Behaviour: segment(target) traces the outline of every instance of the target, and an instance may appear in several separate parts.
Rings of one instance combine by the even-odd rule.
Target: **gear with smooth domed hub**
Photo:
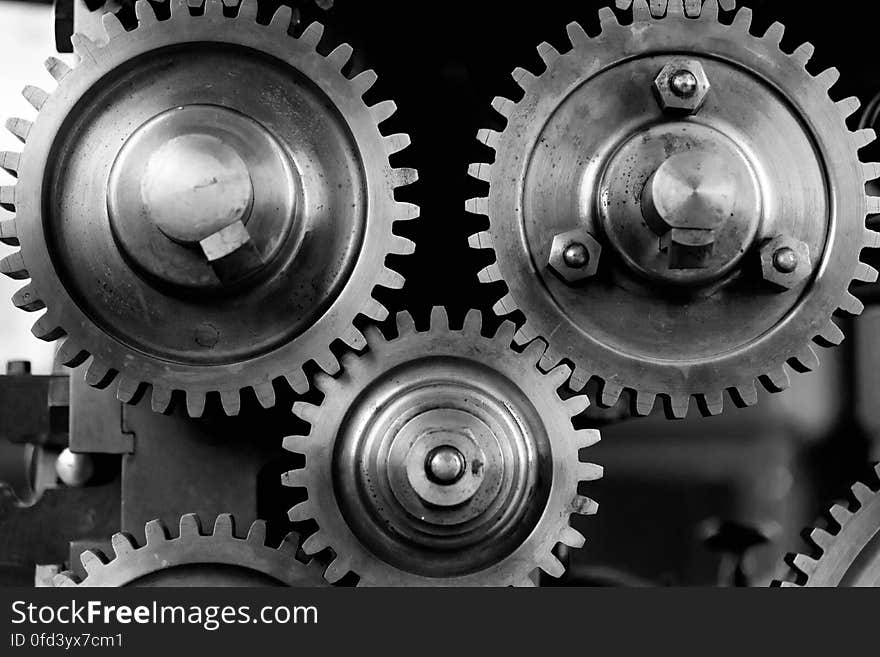
[[[862,250],[879,246],[878,234],[866,228],[865,216],[880,211],[879,200],[866,196],[865,183],[880,176],[879,165],[861,163],[857,152],[875,139],[872,130],[849,131],[846,121],[860,106],[854,97],[836,102],[828,95],[839,76],[833,68],[814,76],[806,68],[814,48],[806,43],[790,53],[780,50],[784,27],[776,22],[761,37],[751,33],[751,10],[742,7],[728,23],[716,0],[620,0],[617,6],[632,13],[625,25],[611,8],[600,9],[601,33],[590,38],[576,22],[567,26],[572,48],[563,54],[546,42],[537,49],[547,69],[538,75],[519,68],[512,74],[524,93],[519,102],[497,97],[492,105],[507,123],[502,131],[481,130],[477,138],[495,152],[493,162],[472,164],[469,174],[489,185],[487,196],[468,200],[468,211],[489,218],[489,228],[469,238],[473,248],[494,250],[496,261],[478,274],[482,282],[504,281],[509,289],[494,308],[500,316],[520,311],[526,316],[516,338],[522,344],[542,335],[550,343],[541,365],[546,368],[563,361],[574,363],[573,388],[588,387],[601,406],[615,406],[625,391],[636,414],[649,414],[660,396],[669,417],[684,417],[693,399],[704,416],[722,412],[725,391],[738,407],[757,402],[757,381],[773,393],[789,386],[788,368],[804,373],[819,365],[814,345],[836,346],[844,338],[832,315],[858,315],[864,306],[848,291],[852,282],[875,282],[878,272],[860,261]]]
[[[579,460],[579,452],[600,439],[597,430],[575,430],[571,420],[588,406],[584,395],[561,399],[559,391],[571,374],[565,364],[545,373],[536,366],[546,346],[538,339],[519,352],[511,347],[515,326],[506,321],[492,338],[483,336],[481,315],[475,310],[467,314],[462,330],[450,330],[445,310],[435,307],[428,331],[417,331],[410,314],[397,315],[397,338],[387,341],[374,326],[367,330],[368,349],[363,355],[347,354],[339,378],[318,374],[315,385],[325,396],[320,407],[298,401],[293,412],[312,425],[308,435],[285,438],[284,449],[305,455],[305,467],[285,474],[285,485],[305,488],[309,499],[290,509],[291,521],[315,520],[319,529],[302,543],[307,555],[331,548],[336,555],[324,574],[333,583],[351,571],[360,576],[359,585],[412,586],[532,585],[537,568],[557,578],[565,570],[553,552],[559,543],[579,549],[585,537],[569,524],[572,514],[595,514],[597,503],[579,493],[579,483],[599,479],[602,468]]]
[[[344,72],[353,49],[344,43],[325,56],[316,50],[324,29],[314,22],[297,37],[291,36],[291,8],[282,5],[267,26],[257,22],[257,0],[226,6],[220,0],[172,1],[169,19],[158,20],[149,1],[136,3],[137,26],[127,32],[112,13],[103,17],[107,40],[98,44],[78,34],[72,39],[81,62],[73,69],[53,57],[46,64],[59,85],[52,95],[30,86],[23,94],[39,112],[35,122],[12,118],[6,126],[25,143],[23,153],[3,153],[1,165],[18,177],[17,185],[0,190],[2,205],[16,216],[0,224],[0,240],[22,248],[0,262],[0,271],[16,279],[32,278],[12,299],[20,309],[46,311],[34,325],[33,334],[45,340],[65,339],[58,352],[63,363],[74,367],[90,359],[84,376],[92,386],[105,387],[115,380],[118,399],[132,403],[149,390],[154,410],[167,411],[174,392],[183,393],[190,416],[202,416],[208,396],[215,394],[227,415],[238,414],[245,391],[267,409],[275,404],[277,385],[303,392],[309,388],[303,365],[310,361],[332,374],[340,367],[329,346],[337,338],[358,349],[365,340],[353,323],[358,314],[381,321],[388,312],[372,295],[375,286],[401,288],[404,278],[384,265],[386,255],[412,253],[413,243],[392,233],[393,222],[415,218],[417,207],[394,200],[395,189],[415,181],[415,170],[391,167],[389,158],[410,143],[406,134],[383,135],[378,127],[396,111],[391,100],[368,106],[362,97],[377,80],[371,69],[350,77]]]
[[[117,533],[112,538],[114,557],[109,560],[99,551],[86,550],[79,556],[86,575],[83,579],[69,571],[55,575],[54,586],[111,587],[181,587],[280,586],[305,587],[327,585],[315,560],[307,560],[298,555],[300,540],[296,533],[289,533],[277,548],[266,545],[266,526],[264,521],[256,521],[251,525],[245,538],[236,537],[234,518],[228,514],[218,516],[211,532],[205,534],[197,514],[186,514],[180,518],[178,535],[172,537],[160,520],[149,521],[145,527],[146,542],[140,546],[129,534]]]
[[[808,536],[809,543],[814,550],[812,554],[790,554],[787,559],[792,571],[789,581],[778,582],[783,586],[830,587],[880,587],[880,463],[874,469],[871,486],[858,481],[851,489],[851,500],[836,504],[829,510],[827,528],[819,527],[812,529]]]

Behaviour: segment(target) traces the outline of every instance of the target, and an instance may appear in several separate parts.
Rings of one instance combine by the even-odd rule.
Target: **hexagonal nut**
[[[580,228],[556,235],[553,240],[548,261],[549,267],[565,282],[569,284],[577,284],[593,276],[597,273],[602,246],[587,230]],[[564,253],[569,246],[583,245],[586,249],[587,255],[586,262],[581,267],[566,265]]]
[[[795,238],[785,235],[781,235],[764,243],[760,251],[763,279],[778,289],[785,290],[791,289],[812,275],[812,265],[809,246],[805,243]],[[779,268],[776,262],[778,253],[789,248],[794,255],[794,268],[789,272]],[[790,254],[787,262],[792,263]]]
[[[710,90],[710,82],[700,62],[695,60],[680,58],[671,60],[665,65],[656,78],[653,85],[655,94],[663,110],[668,112],[690,114],[696,113],[704,103]],[[673,88],[672,82],[675,75],[682,71],[690,72],[696,80],[696,87],[692,94],[684,95],[676,92]]]

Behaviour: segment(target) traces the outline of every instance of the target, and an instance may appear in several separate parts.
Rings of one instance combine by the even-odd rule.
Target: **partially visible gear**
[[[68,570],[55,576],[54,586],[113,587],[219,587],[242,586],[285,586],[302,587],[327,585],[316,562],[302,560],[297,554],[300,542],[297,533],[290,533],[277,549],[266,545],[266,527],[263,521],[253,522],[245,539],[235,537],[234,519],[229,514],[218,515],[212,532],[207,534],[202,531],[199,519],[194,513],[181,516],[178,536],[172,538],[163,524],[156,519],[145,525],[146,543],[140,547],[128,534],[118,533],[111,538],[115,556],[108,561],[100,552],[86,550],[79,556],[87,575],[82,579]]]
[[[324,574],[333,583],[352,571],[360,577],[359,585],[388,586],[533,585],[537,568],[557,578],[565,569],[553,552],[559,543],[576,549],[584,545],[584,536],[568,524],[572,514],[595,514],[597,503],[579,494],[579,483],[601,478],[601,467],[580,461],[579,452],[600,439],[596,430],[574,430],[571,420],[589,405],[585,395],[561,399],[558,391],[570,377],[570,369],[562,364],[544,374],[537,366],[546,345],[537,339],[520,352],[511,348],[515,325],[506,321],[493,337],[483,337],[480,312],[469,311],[461,330],[450,330],[444,308],[434,308],[429,331],[417,331],[410,314],[397,315],[397,338],[387,341],[375,326],[367,329],[368,350],[362,355],[347,354],[339,377],[318,375],[315,386],[326,396],[319,407],[298,401],[293,412],[311,424],[309,435],[285,438],[284,449],[305,455],[305,468],[286,473],[284,485],[306,488],[308,499],[290,510],[291,521],[316,520],[319,529],[302,543],[305,553],[315,554],[329,547],[337,555]]]
[[[874,467],[874,480],[870,486],[860,482],[851,487],[853,502],[835,504],[829,511],[829,529],[815,528],[809,534],[809,542],[815,551],[810,555],[800,553],[789,555],[787,560],[792,570],[790,581],[778,582],[782,586],[832,587],[880,587],[880,463]]]
[[[99,44],[79,34],[72,38],[81,63],[73,69],[51,57],[46,66],[59,83],[53,94],[28,86],[23,94],[39,112],[35,122],[11,118],[6,127],[25,144],[23,153],[0,153],[0,165],[19,178],[17,185],[0,189],[0,201],[16,218],[0,223],[0,240],[22,248],[0,261],[0,271],[16,279],[33,278],[12,300],[25,311],[48,310],[34,325],[33,333],[43,340],[65,339],[58,352],[63,363],[75,367],[90,358],[85,379],[98,388],[115,381],[118,399],[132,403],[149,390],[154,410],[167,411],[175,391],[183,393],[190,416],[202,416],[208,395],[216,395],[227,415],[238,414],[245,390],[266,408],[275,405],[277,384],[303,393],[309,386],[302,367],[310,360],[332,375],[340,365],[328,346],[338,338],[357,350],[365,341],[353,322],[358,315],[382,321],[388,312],[373,296],[375,285],[400,289],[404,278],[384,265],[386,255],[412,253],[413,243],[392,233],[393,222],[416,217],[416,206],[394,200],[394,190],[417,179],[415,170],[392,167],[388,158],[410,144],[407,134],[382,135],[378,127],[397,110],[391,100],[368,106],[362,98],[377,79],[373,70],[348,78],[343,72],[353,49],[344,43],[325,56],[316,51],[324,29],[314,22],[297,37],[291,37],[291,9],[282,5],[267,26],[256,22],[257,0],[226,6],[220,0],[172,1],[170,19],[158,20],[149,1],[136,2],[138,25],[127,32],[112,13],[102,16],[108,40]]]
[[[545,42],[537,50],[547,68],[539,76],[518,67],[512,75],[525,94],[518,102],[498,97],[492,106],[507,123],[503,131],[481,130],[477,138],[495,152],[493,162],[472,164],[469,174],[488,185],[488,196],[468,200],[467,210],[489,218],[489,228],[469,238],[473,248],[495,250],[496,261],[478,274],[482,283],[505,282],[509,290],[494,307],[499,316],[521,311],[526,316],[516,338],[521,345],[541,336],[550,341],[541,366],[574,363],[573,387],[588,389],[602,406],[614,406],[626,391],[636,414],[649,414],[660,396],[669,417],[685,417],[693,399],[704,416],[721,413],[726,391],[737,407],[757,403],[757,380],[772,393],[789,387],[789,371],[807,372],[819,365],[814,345],[833,346],[844,338],[832,314],[858,315],[864,307],[848,290],[852,282],[875,282],[878,271],[860,261],[862,249],[880,247],[879,235],[865,227],[866,214],[880,212],[880,200],[866,196],[865,183],[880,176],[878,164],[862,164],[857,152],[875,140],[873,130],[850,131],[845,120],[860,107],[857,98],[834,101],[828,96],[839,75],[834,68],[814,76],[805,69],[814,49],[806,43],[790,54],[779,49],[784,27],[776,22],[761,37],[751,34],[751,10],[742,7],[729,24],[720,21],[718,0],[618,0],[618,8],[632,10],[632,22],[623,25],[611,8],[600,9],[601,34],[590,38],[576,22],[567,26],[572,49],[562,54]]]

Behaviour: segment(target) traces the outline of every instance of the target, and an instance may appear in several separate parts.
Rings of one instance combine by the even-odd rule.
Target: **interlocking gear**
[[[816,551],[813,555],[795,554],[787,557],[792,570],[791,581],[779,582],[783,586],[836,587],[880,587],[880,463],[874,467],[874,480],[870,486],[860,482],[851,487],[853,502],[835,504],[829,511],[830,529],[816,528],[809,533],[809,541]]]
[[[387,254],[411,254],[413,243],[392,233],[392,223],[416,217],[417,207],[394,200],[394,190],[417,179],[415,170],[391,167],[388,157],[410,144],[406,134],[382,135],[378,126],[396,112],[391,100],[368,106],[362,97],[377,79],[373,70],[349,78],[343,72],[353,49],[344,43],[325,56],[315,50],[324,30],[315,22],[292,38],[290,7],[281,6],[268,26],[256,23],[257,0],[246,0],[237,8],[212,0],[192,6],[173,0],[169,19],[158,21],[148,1],[136,2],[137,27],[127,32],[113,14],[103,16],[108,41],[98,44],[79,34],[72,38],[81,63],[73,69],[51,57],[46,65],[59,84],[52,95],[30,86],[23,94],[39,112],[35,122],[12,118],[7,127],[25,143],[23,153],[3,153],[0,164],[19,178],[17,185],[0,190],[0,202],[16,216],[0,225],[0,240],[22,248],[0,261],[0,271],[16,279],[33,278],[12,300],[25,311],[48,309],[32,328],[44,340],[64,339],[58,357],[72,367],[91,359],[85,379],[101,388],[116,380],[119,400],[134,403],[150,386],[153,409],[166,412],[176,390],[184,393],[189,414],[201,416],[209,394],[217,394],[226,414],[237,415],[245,390],[267,408],[275,404],[276,386],[286,383],[299,393],[309,388],[302,366],[311,359],[331,375],[340,367],[328,345],[338,338],[357,350],[365,340],[352,322],[359,314],[381,321],[388,311],[371,295],[376,285],[400,289],[404,278],[384,265]]]
[[[537,50],[547,69],[538,76],[519,67],[512,75],[525,94],[518,102],[496,97],[492,107],[507,121],[503,131],[481,130],[477,138],[495,152],[494,162],[472,164],[469,174],[488,185],[488,196],[468,200],[468,211],[489,217],[490,228],[469,238],[472,248],[494,250],[497,260],[478,274],[483,283],[503,281],[509,289],[494,308],[500,316],[519,310],[526,316],[515,340],[521,345],[541,336],[551,343],[540,365],[546,369],[564,360],[574,363],[573,387],[588,387],[601,406],[614,406],[626,391],[636,414],[649,414],[660,396],[669,417],[684,417],[693,398],[704,416],[722,412],[725,390],[737,407],[757,403],[757,380],[774,393],[789,386],[787,367],[803,373],[819,365],[813,343],[830,347],[844,339],[831,314],[859,315],[864,306],[848,290],[853,281],[874,282],[878,272],[860,261],[861,250],[880,246],[878,235],[865,227],[866,214],[880,212],[880,201],[866,196],[865,182],[880,177],[880,166],[860,162],[857,152],[875,139],[872,130],[849,131],[845,120],[860,107],[856,98],[834,101],[828,96],[839,75],[834,68],[814,76],[805,69],[814,49],[806,43],[789,54],[779,49],[784,27],[775,22],[762,37],[751,34],[751,10],[742,7],[729,24],[720,21],[718,0],[621,1],[617,7],[632,10],[632,22],[622,25],[612,8],[600,9],[601,35],[590,38],[576,22],[567,26],[572,49],[562,54],[545,42]]]
[[[579,452],[600,439],[596,430],[574,430],[571,419],[588,407],[585,395],[561,399],[558,391],[570,377],[570,369],[562,364],[545,374],[536,366],[546,346],[538,339],[519,352],[510,348],[515,326],[506,321],[493,337],[483,337],[481,314],[471,310],[461,330],[450,330],[445,310],[435,307],[429,331],[417,331],[410,314],[397,315],[398,338],[387,340],[373,326],[367,330],[369,350],[361,356],[347,354],[339,378],[318,375],[315,385],[326,395],[320,407],[298,401],[293,412],[311,424],[310,435],[285,438],[284,449],[305,455],[305,468],[286,473],[284,484],[307,489],[308,499],[290,510],[291,521],[316,520],[319,530],[304,541],[303,550],[312,555],[329,547],[337,554],[324,575],[332,583],[352,571],[360,577],[359,585],[409,586],[442,585],[532,585],[536,568],[558,578],[565,570],[552,551],[560,543],[577,549],[584,544],[584,535],[569,525],[571,514],[595,514],[597,503],[578,493],[578,483],[601,478],[601,467],[579,461]]]
[[[203,533],[199,519],[194,513],[181,516],[178,536],[172,538],[163,524],[157,519],[145,525],[146,543],[140,547],[128,534],[118,533],[111,538],[115,557],[108,561],[101,552],[86,550],[79,556],[87,576],[81,579],[71,571],[60,573],[54,577],[54,586],[113,587],[171,587],[282,586],[305,587],[326,585],[319,565],[313,560],[303,560],[297,555],[301,542],[297,533],[289,533],[278,548],[266,546],[266,525],[262,520],[252,523],[246,538],[236,538],[233,517],[225,513],[217,517],[212,533]]]

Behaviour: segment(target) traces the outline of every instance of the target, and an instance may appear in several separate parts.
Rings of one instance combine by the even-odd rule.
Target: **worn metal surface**
[[[490,184],[487,197],[469,200],[468,210],[489,217],[490,228],[471,237],[473,248],[494,249],[497,261],[480,272],[481,282],[505,281],[510,291],[494,307],[502,315],[521,310],[526,316],[516,339],[522,344],[542,335],[551,342],[541,365],[549,367],[565,359],[574,362],[573,385],[578,389],[592,379],[598,383],[597,401],[606,406],[616,405],[624,389],[632,392],[633,412],[649,414],[659,396],[669,416],[684,417],[693,400],[704,415],[721,413],[726,391],[737,406],[756,403],[758,381],[774,392],[789,386],[787,366],[802,373],[819,365],[813,344],[837,345],[844,336],[831,318],[836,310],[858,315],[863,305],[847,291],[853,281],[876,281],[877,271],[860,261],[861,249],[880,245],[877,234],[865,227],[865,216],[878,202],[865,196],[865,182],[880,173],[876,165],[859,162],[858,151],[874,139],[871,131],[850,132],[845,119],[859,107],[855,99],[834,102],[827,94],[838,78],[834,68],[815,76],[805,70],[813,49],[808,43],[788,54],[778,48],[784,29],[777,22],[762,37],[750,34],[751,10],[741,8],[730,26],[717,21],[718,2],[649,4],[640,0],[632,3],[633,23],[622,25],[612,9],[600,9],[601,34],[590,38],[576,22],[567,27],[573,49],[562,54],[545,42],[537,49],[547,68],[540,76],[518,68],[513,75],[525,93],[519,103],[498,97],[492,105],[507,122],[504,131],[482,130],[478,138],[495,151],[495,162],[472,165],[471,175]],[[555,236],[579,227],[603,243],[602,259],[596,275],[578,285],[569,285],[547,266]],[[670,114],[656,98],[655,80],[671,62],[675,69],[700,66],[705,96],[689,115]],[[786,286],[770,285],[761,274],[760,246],[781,236],[803,246],[808,275],[784,276]],[[644,195],[642,190],[663,175],[662,213],[655,193]],[[673,158],[686,158],[686,176],[665,174]],[[705,208],[730,215],[705,227]],[[719,157],[729,172],[722,181],[711,179]]]
[[[290,533],[277,548],[266,545],[266,525],[261,520],[251,524],[244,538],[237,537],[233,516],[226,514],[218,516],[211,532],[205,532],[197,514],[186,514],[179,519],[179,533],[173,537],[162,522],[155,520],[147,523],[144,530],[146,541],[140,544],[126,533],[115,533],[112,538],[113,557],[109,559],[103,554],[89,549],[78,555],[86,574],[81,578],[69,571],[57,575],[54,579],[55,586],[116,587],[131,586],[146,587],[291,586],[319,586],[325,583],[315,562],[298,557],[299,535]]]
[[[72,452],[98,454],[128,454],[134,450],[133,434],[123,428],[123,418],[122,405],[110,391],[91,388],[81,377],[70,377],[69,446]]]
[[[0,201],[17,215],[1,225],[4,241],[21,244],[21,250],[1,260],[0,270],[13,277],[33,279],[13,299],[24,310],[48,309],[33,328],[38,338],[66,340],[58,353],[65,364],[78,365],[89,359],[85,380],[99,388],[115,380],[118,399],[133,403],[151,386],[151,407],[162,412],[170,406],[173,391],[183,391],[190,416],[203,414],[208,393],[218,392],[225,413],[238,414],[243,389],[252,389],[263,407],[275,405],[277,384],[305,392],[308,383],[301,367],[312,359],[327,372],[335,373],[339,366],[328,345],[337,338],[359,348],[364,338],[351,322],[359,313],[380,321],[388,312],[371,294],[376,285],[399,288],[404,279],[385,266],[385,255],[411,253],[412,242],[392,234],[392,223],[417,216],[417,207],[394,200],[394,189],[416,180],[414,170],[392,168],[388,157],[409,145],[406,134],[382,135],[378,126],[395,112],[394,102],[384,101],[368,107],[361,97],[377,79],[371,70],[350,79],[342,73],[352,49],[344,44],[325,57],[315,50],[324,30],[314,22],[298,38],[290,37],[291,9],[282,6],[268,26],[256,23],[256,2],[243,2],[234,18],[224,16],[220,0],[208,0],[202,16],[184,2],[172,2],[170,19],[158,22],[148,1],[136,3],[139,25],[127,33],[112,14],[102,18],[110,42],[105,45],[77,35],[73,43],[82,61],[72,70],[54,58],[48,66],[60,85],[51,95],[30,86],[24,94],[40,111],[35,123],[19,120],[9,123],[25,144],[23,153],[4,155],[4,164],[20,177],[17,186],[3,189]],[[283,184],[250,163],[255,209],[278,189],[299,188],[289,228],[271,228],[266,245],[253,238],[267,264],[243,280],[219,281],[213,293],[194,296],[174,280],[134,266],[125,253],[132,240],[126,231],[116,230],[105,207],[111,170],[123,146],[147,123],[172,108],[217,105],[240,115],[240,125],[255,119],[283,145],[291,172]],[[155,261],[184,260],[207,274],[211,269],[202,253],[165,239]],[[247,163],[247,147],[226,136]],[[52,201],[42,203],[45,181],[51,181]],[[171,132],[192,130],[176,123]]]
[[[594,514],[597,504],[578,493],[578,482],[599,479],[602,469],[579,460],[579,451],[599,440],[597,430],[574,430],[571,419],[587,407],[584,395],[562,400],[556,392],[571,372],[564,364],[545,374],[535,365],[546,347],[539,339],[520,354],[511,348],[514,326],[506,322],[492,338],[482,337],[480,313],[469,312],[461,330],[450,330],[445,311],[435,307],[428,331],[417,331],[409,314],[397,315],[398,338],[388,341],[375,329],[369,329],[368,352],[362,356],[345,358],[341,377],[318,376],[315,384],[326,396],[320,407],[298,402],[293,412],[312,424],[310,434],[285,438],[285,449],[305,455],[305,467],[285,474],[285,485],[305,488],[309,498],[290,510],[291,521],[315,520],[320,528],[304,542],[304,550],[312,555],[329,546],[337,555],[324,574],[333,583],[352,571],[360,577],[360,585],[531,585],[537,568],[558,578],[564,569],[552,552],[559,541],[573,548],[582,547],[585,538],[568,524],[573,514]],[[437,448],[454,449],[466,461],[463,475],[438,483],[427,459]]]

